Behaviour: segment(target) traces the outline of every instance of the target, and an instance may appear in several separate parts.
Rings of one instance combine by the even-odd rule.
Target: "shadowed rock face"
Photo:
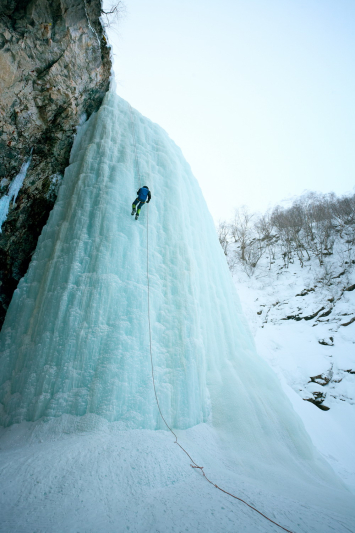
[[[76,127],[80,121],[98,109],[108,88],[111,65],[109,53],[99,19],[100,13],[100,0],[0,0],[0,197],[6,194],[12,181],[33,149],[31,164],[14,206],[11,202],[9,213],[0,233],[0,327],[3,322],[10,300],[20,278],[25,274],[39,235],[53,206],[64,170],[67,165]]]

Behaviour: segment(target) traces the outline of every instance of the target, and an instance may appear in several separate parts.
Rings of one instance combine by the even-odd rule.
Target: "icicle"
[[[0,199],[0,233],[2,232],[1,228],[7,217],[10,206],[11,199],[14,205],[15,204],[18,193],[22,186],[24,180],[26,176],[30,163],[31,163],[32,155],[29,157],[23,164],[18,174],[13,180],[10,186],[7,194]]]

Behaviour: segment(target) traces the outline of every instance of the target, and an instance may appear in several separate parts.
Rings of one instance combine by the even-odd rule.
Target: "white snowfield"
[[[243,499],[294,533],[355,531],[354,497],[317,451],[270,367],[256,352],[213,223],[199,187],[179,149],[160,128],[133,110],[139,167],[135,158],[131,115],[128,104],[112,92],[107,95],[101,110],[80,128],[55,206],[40,238],[29,269],[14,294],[0,338],[1,412],[1,532],[81,532],[269,532],[281,530],[251,509],[209,485],[176,444],[160,418],[153,392],[149,352],[146,257],[148,206],[144,206],[137,222],[129,214],[138,187],[147,184],[153,192],[149,212],[150,295],[154,365],[157,389],[163,414],[178,434],[181,443],[215,483]]]
[[[349,487],[355,492],[355,322],[351,322],[355,314],[355,271],[354,267],[345,272],[335,261],[337,251],[335,246],[334,255],[325,260],[334,270],[330,283],[324,284],[318,272],[317,260],[311,259],[303,269],[296,260],[286,270],[282,261],[277,261],[269,271],[267,257],[262,258],[259,268],[253,277],[249,278],[241,271],[235,274],[235,283],[256,342],[258,353],[266,359],[276,372],[295,409],[302,419],[314,443]],[[317,400],[323,410],[303,399]]]

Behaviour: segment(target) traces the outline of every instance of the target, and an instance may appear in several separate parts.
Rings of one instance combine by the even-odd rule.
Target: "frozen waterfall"
[[[187,428],[212,418],[213,424],[238,428],[238,433],[262,440],[276,430],[304,456],[311,454],[307,439],[301,440],[296,437],[301,430],[270,368],[257,356],[209,213],[199,186],[181,152],[162,129],[132,110],[126,102],[110,92],[101,110],[82,127],[77,137],[56,204],[42,233],[28,273],[21,281],[9,309],[1,338],[1,402],[3,406],[1,421],[4,425],[47,417],[57,417],[65,413],[79,416],[94,413],[129,428],[164,428],[157,409],[152,388],[149,353],[147,307],[146,249],[147,206],[143,207],[139,221],[130,216],[131,204],[139,187],[147,183],[154,197],[149,205],[150,279],[153,352],[158,393],[162,409],[169,423],[176,428]]]
[[[147,184],[152,192],[149,214],[150,303],[155,376],[160,405],[169,424],[178,430],[194,431],[196,426],[204,427],[190,446],[205,446],[202,436],[219,439],[222,452],[228,448],[229,465],[238,465],[239,474],[263,477],[276,488],[281,478],[307,484],[313,477],[342,491],[342,486],[325,462],[318,455],[273,372],[256,353],[214,226],[198,184],[180,150],[161,128],[130,108],[126,102],[110,91],[99,111],[79,129],[55,206],[41,235],[28,271],[15,292],[0,336],[0,424],[6,427],[40,420],[52,429],[59,419],[98,420],[121,431],[123,441],[132,429],[137,439],[149,439],[162,449],[160,429],[165,429],[157,408],[151,378],[147,308],[147,205],[143,206],[138,222],[129,214],[139,186]],[[194,531],[210,531],[200,525]],[[319,499],[323,489],[318,488]]]
[[[312,457],[312,448],[271,370],[257,355],[210,215],[198,184],[180,150],[161,128],[130,109],[129,104],[110,92],[100,111],[83,126],[77,136],[56,204],[41,235],[28,272],[21,281],[10,305],[1,336],[1,421],[3,425],[69,414],[74,415],[97,414],[110,421],[120,421],[125,428],[164,428],[157,409],[152,387],[149,353],[147,306],[146,249],[147,206],[143,207],[139,222],[129,215],[138,187],[148,183],[154,197],[149,205],[150,279],[153,352],[158,393],[163,413],[172,427],[184,429],[211,419],[214,425],[232,429],[243,447],[253,442],[264,449],[266,440],[275,434],[304,457]]]

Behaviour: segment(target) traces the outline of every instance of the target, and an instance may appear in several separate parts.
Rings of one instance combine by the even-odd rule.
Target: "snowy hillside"
[[[331,251],[323,255],[322,260],[310,251],[309,258],[299,261],[294,242],[290,244],[290,254],[286,262],[283,246],[274,227],[273,237],[267,241],[272,244],[259,254],[257,265],[253,268],[240,261],[240,242],[233,242],[230,233],[227,249],[228,260],[234,273],[234,279],[242,305],[255,339],[258,352],[269,362],[283,383],[284,389],[304,423],[314,443],[348,485],[355,491],[355,462],[354,453],[355,431],[355,268],[354,225],[349,223],[341,233],[333,218],[330,234],[332,238]],[[251,230],[249,243],[256,247],[257,240]]]

